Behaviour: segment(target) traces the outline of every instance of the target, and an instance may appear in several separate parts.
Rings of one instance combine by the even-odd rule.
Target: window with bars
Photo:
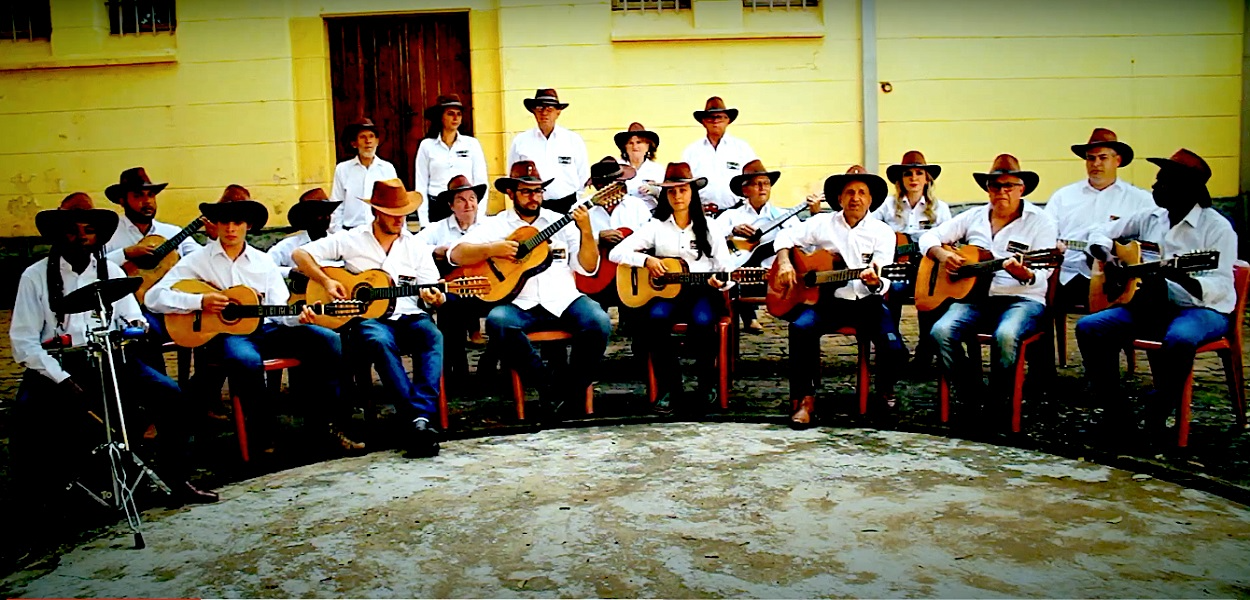
[[[31,41],[39,39],[50,39],[51,30],[50,1],[26,0],[0,2],[0,39],[15,41]]]
[[[612,0],[611,7],[612,11],[629,11],[633,12],[646,11],[662,12],[669,11],[687,10],[691,8],[691,0]]]
[[[105,4],[108,9],[110,28],[110,33],[114,35],[162,32],[174,32],[176,27],[175,0],[108,0]]]
[[[743,7],[751,10],[782,8],[782,9],[797,8],[813,8],[819,6],[819,0],[743,0]]]

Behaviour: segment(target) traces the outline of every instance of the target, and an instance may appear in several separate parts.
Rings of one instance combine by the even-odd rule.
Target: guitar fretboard
[[[176,249],[181,242],[204,226],[203,216],[196,219],[185,227],[177,234],[164,242],[153,250],[151,258],[154,262],[158,262],[170,253]]]
[[[572,220],[571,214],[566,214],[530,238],[519,244],[517,258],[520,259],[553,236]],[[606,203],[604,199],[623,192],[625,186],[623,182],[616,182],[595,193],[587,202],[598,205]],[[583,203],[576,203],[575,207]]]
[[[1070,240],[1062,239],[1058,241],[1065,243],[1064,244],[1068,247],[1067,248],[1079,251],[1085,251],[1089,247],[1089,243],[1085,241],[1075,240]]]
[[[388,300],[418,295],[422,289],[436,289],[446,292],[446,284],[442,282],[431,284],[410,284],[380,288],[367,288],[361,291],[366,292],[367,298],[357,298],[358,300],[369,301],[384,299]]]
[[[653,280],[658,283],[665,284],[678,283],[683,284],[696,284],[706,282],[709,278],[714,277],[721,282],[729,280],[740,282],[762,281],[766,270],[760,268],[749,268],[728,272],[693,272],[667,273]]]

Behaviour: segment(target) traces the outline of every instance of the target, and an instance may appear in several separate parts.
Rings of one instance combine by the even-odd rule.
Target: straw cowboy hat
[[[434,122],[439,121],[442,117],[443,112],[448,108],[459,108],[463,110],[464,106],[458,94],[449,94],[447,95],[441,95],[437,97],[435,104],[425,109],[423,114],[425,119]]]
[[[626,131],[619,132],[614,135],[614,141],[619,150],[625,151],[624,147],[631,137],[638,136],[649,141],[651,145],[651,150],[654,151],[658,148],[660,141],[658,134],[648,130],[640,123],[635,122],[630,124]]]
[[[151,190],[154,196],[167,187],[168,183],[153,183],[143,167],[134,167],[121,172],[118,183],[110,185],[104,190],[106,198],[119,205],[129,191]]]
[[[306,229],[317,217],[328,215],[334,211],[342,202],[331,201],[322,188],[314,188],[303,193],[296,204],[288,210],[288,221],[293,229],[300,230]]]
[[[1023,182],[1025,187],[1022,196],[1026,196],[1036,189],[1039,182],[1039,176],[1034,172],[1021,170],[1019,162],[1015,157],[1009,154],[1000,154],[994,161],[988,173],[973,173],[974,179],[982,189],[988,191],[988,181],[1003,175],[1008,175],[1020,178]]]
[[[378,211],[391,216],[406,216],[416,212],[423,201],[423,197],[419,192],[406,190],[402,180],[393,177],[393,179],[374,181],[371,198],[359,198]]]
[[[869,189],[872,200],[870,205],[869,212],[877,209],[884,201],[888,193],[888,187],[886,181],[877,175],[869,173],[862,165],[852,165],[845,174],[836,174],[827,178],[824,184],[824,192],[826,200],[835,211],[842,210],[841,202],[839,197],[841,193],[849,183],[857,181],[865,183]]]
[[[1113,150],[1123,158],[1119,167],[1126,167],[1131,163],[1134,157],[1134,150],[1128,145],[1119,141],[1115,133],[1109,129],[1101,128],[1095,128],[1091,134],[1088,142],[1084,144],[1076,144],[1071,146],[1072,151],[1080,158],[1084,158],[1089,149],[1096,147],[1106,147]]]
[[[436,196],[438,201],[450,204],[459,192],[467,190],[472,190],[479,202],[486,196],[487,188],[487,184],[472,185],[469,179],[463,175],[457,175],[451,179],[448,183],[447,189]]]
[[[1148,162],[1159,166],[1161,170],[1170,170],[1182,176],[1194,185],[1200,187],[1206,198],[1210,199],[1210,193],[1207,184],[1213,173],[1206,161],[1195,153],[1187,149],[1181,148],[1168,158],[1159,158],[1155,157],[1147,158]]]
[[[587,181],[587,185],[598,183],[609,183],[617,181],[626,181],[632,179],[636,174],[636,169],[630,165],[620,163],[614,158],[610,156],[605,156],[604,158],[590,166],[590,177]]]
[[[719,96],[714,96],[707,99],[705,103],[705,108],[701,111],[694,111],[693,113],[695,120],[701,123],[703,119],[713,114],[720,113],[726,114],[731,124],[737,118],[739,110],[735,108],[727,108],[723,100]]]
[[[97,246],[102,247],[110,240],[119,223],[118,213],[108,210],[95,208],[90,196],[82,192],[75,192],[65,197],[58,208],[40,211],[35,215],[35,225],[40,235],[55,243],[69,225],[79,223],[91,225],[95,229],[97,236]]]
[[[691,168],[687,162],[667,163],[664,180],[659,186],[663,188],[669,188],[676,187],[683,184],[689,184],[693,190],[699,190],[706,186],[708,181],[706,177],[702,177],[694,178]]]
[[[534,98],[527,98],[523,99],[523,103],[526,109],[531,113],[539,106],[552,106],[559,110],[567,108],[569,104],[560,102],[556,90],[552,89],[537,89]]]
[[[501,192],[505,192],[510,189],[514,189],[520,183],[540,184],[542,188],[546,188],[555,178],[544,180],[541,177],[534,162],[529,160],[521,160],[513,164],[510,169],[509,176],[497,179],[494,184],[495,188]]]
[[[246,222],[250,231],[257,231],[263,228],[267,222],[269,214],[266,206],[250,198],[250,194],[246,188],[233,184],[227,187],[217,203],[203,203],[199,205],[201,214],[210,221],[214,223],[233,222]]]
[[[343,132],[344,142],[349,143],[355,140],[359,133],[366,130],[371,131],[377,136],[381,137],[381,132],[378,126],[368,117],[364,117],[356,121],[350,123],[344,128]]]
[[[900,181],[905,172],[913,168],[920,168],[925,170],[929,175],[932,180],[936,180],[940,174],[942,169],[940,165],[928,164],[923,154],[919,151],[915,150],[911,150],[906,152],[898,164],[890,165],[886,171],[886,177],[889,182],[894,183]]]
[[[729,187],[732,193],[736,196],[743,196],[742,190],[742,186],[757,176],[762,175],[768,176],[771,184],[775,184],[780,176],[780,171],[770,171],[766,169],[760,160],[756,159],[746,164],[743,168],[743,172],[739,175],[732,177],[729,183]]]

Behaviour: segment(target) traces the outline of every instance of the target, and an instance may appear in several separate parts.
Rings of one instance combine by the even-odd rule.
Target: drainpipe
[[[862,62],[861,66],[863,119],[863,155],[864,167],[870,172],[875,173],[879,168],[878,125],[878,105],[877,42],[875,0],[860,0],[861,12],[861,50]]]

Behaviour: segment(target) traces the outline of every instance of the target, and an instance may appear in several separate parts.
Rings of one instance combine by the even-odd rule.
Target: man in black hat
[[[1107,282],[1115,282],[1122,262],[1112,254],[1113,240],[1130,238],[1153,246],[1164,260],[1198,250],[1213,250],[1219,252],[1218,267],[1193,274],[1170,268],[1148,277],[1129,304],[1113,307],[1079,319],[1075,331],[1093,398],[1106,403],[1105,426],[1117,441],[1136,430],[1136,421],[1129,419],[1130,409],[1118,387],[1120,351],[1134,338],[1161,339],[1162,346],[1151,359],[1155,390],[1149,399],[1147,424],[1157,430],[1180,401],[1182,391],[1193,364],[1196,348],[1226,335],[1237,303],[1233,266],[1237,256],[1237,235],[1227,219],[1212,207],[1207,185],[1212,173],[1206,162],[1194,152],[1181,148],[1169,158],[1147,158],[1160,168],[1152,191],[1156,207],[1105,224],[1090,234],[1090,254],[1105,262]],[[1188,423],[1180,423],[1182,445]]]
[[[332,201],[341,203],[333,216],[330,232],[358,227],[369,223],[372,216],[371,208],[364,200],[371,194],[374,182],[398,177],[393,164],[378,156],[377,152],[382,141],[380,128],[369,118],[363,118],[344,127],[343,139],[357,155],[336,165],[330,196]]]
[[[507,164],[511,165],[523,160],[532,161],[538,170],[552,177],[552,184],[544,191],[550,199],[545,201],[544,208],[560,214],[567,213],[575,201],[577,193],[589,177],[589,161],[585,144],[581,136],[555,123],[568,104],[560,101],[555,89],[541,89],[536,91],[535,96],[523,100],[526,109],[534,115],[536,127],[517,135],[511,142],[507,156]]]
[[[324,238],[328,233],[332,214],[341,203],[330,200],[322,188],[314,188],[303,193],[296,204],[288,210],[288,223],[297,232],[272,245],[266,253],[272,258],[284,277],[291,277],[292,269],[295,265],[292,255],[295,250],[310,242]],[[341,264],[328,263],[323,266],[341,266]],[[301,282],[306,285],[305,279]]]
[[[179,234],[182,228],[156,220],[157,210],[157,195],[167,187],[167,183],[153,183],[143,167],[135,167],[124,171],[120,174],[118,183],[110,185],[105,189],[105,195],[109,200],[123,208],[125,218],[120,221],[117,229],[105,246],[106,258],[119,265],[128,260],[141,264],[143,260],[151,255],[153,248],[135,245],[146,236],[155,235],[169,239]],[[184,256],[199,249],[200,245],[189,235],[177,247],[178,256]]]
[[[65,197],[60,208],[38,212],[35,223],[41,235],[52,244],[49,255],[25,269],[20,279],[9,332],[14,359],[26,369],[15,400],[12,448],[16,481],[32,512],[20,511],[19,524],[42,528],[67,516],[56,512],[65,500],[66,484],[79,477],[103,474],[88,471],[105,463],[87,463],[91,450],[107,438],[100,422],[91,417],[107,410],[99,372],[86,351],[87,332],[104,327],[116,332],[126,328],[143,328],[146,323],[133,294],[118,295],[105,288],[106,301],[114,297],[102,323],[97,312],[64,304],[69,294],[97,281],[124,282],[125,272],[102,256],[103,243],[113,235],[119,218],[112,210],[95,209],[89,196],[79,192]],[[200,491],[186,480],[191,475],[186,456],[190,440],[188,406],[176,382],[141,361],[118,359],[117,374],[127,414],[130,440],[141,440],[149,422],[158,425],[156,470],[172,488],[177,502],[211,502],[218,499],[216,493]],[[19,536],[18,543],[30,541]]]

